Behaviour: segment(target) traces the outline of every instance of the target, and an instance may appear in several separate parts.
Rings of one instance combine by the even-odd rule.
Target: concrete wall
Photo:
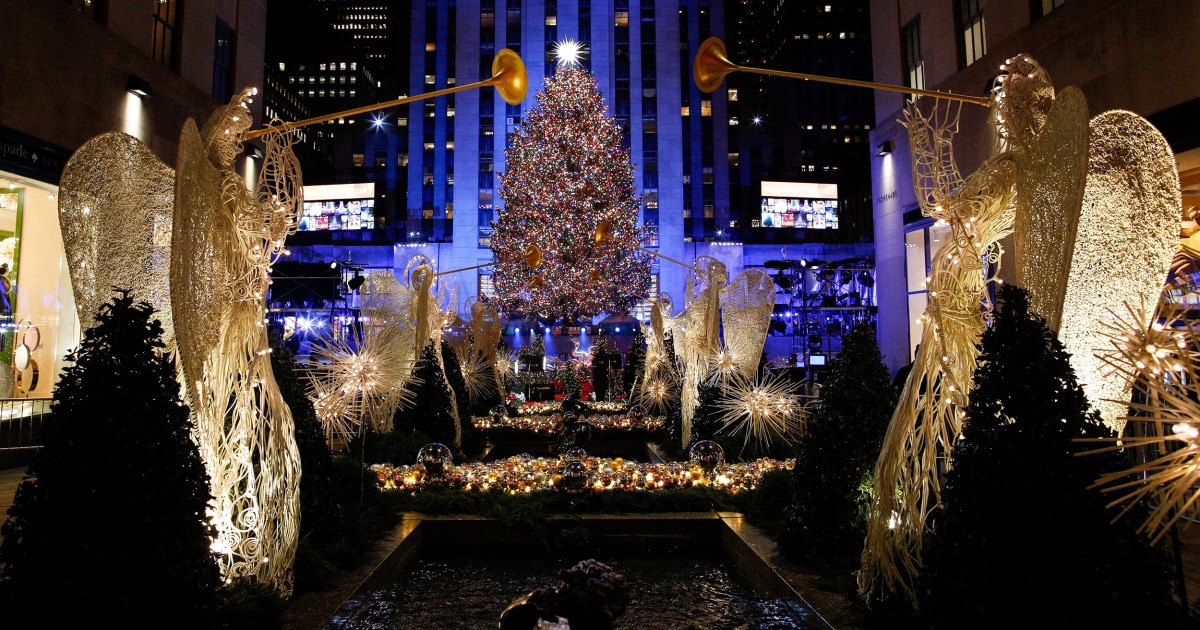
[[[215,24],[218,16],[237,31],[235,86],[261,86],[266,0],[189,0],[186,4],[176,31],[181,38],[179,73],[152,60],[154,0],[112,1],[106,26],[72,10],[69,4],[54,0],[0,0],[0,15],[4,15],[4,52],[0,56],[0,124],[71,150],[92,137],[108,131],[126,131],[148,143],[168,165],[175,165],[179,132],[186,117],[204,121],[218,104],[211,99]],[[153,90],[152,98],[141,99],[127,92],[128,77],[132,74],[148,81]],[[252,111],[256,121],[260,118],[261,99],[256,99]]]
[[[1045,16],[1033,20],[1028,0],[989,0],[984,8],[988,54],[965,69],[959,70],[958,37],[952,3],[939,0],[901,0],[897,2],[877,2],[872,5],[872,43],[875,53],[875,81],[902,85],[901,28],[919,17],[926,88],[980,96],[1006,59],[1024,51],[1045,66],[1058,90],[1074,84],[1084,92],[1092,115],[1112,109],[1128,109],[1146,117],[1200,97],[1200,59],[1196,55],[1191,36],[1200,20],[1200,2],[1189,0],[1071,0]],[[877,125],[871,136],[873,148],[891,139],[896,147],[892,155],[872,158],[872,178],[880,311],[879,332],[881,346],[893,371],[904,364],[909,340],[904,261],[904,212],[918,208],[911,180],[911,161],[905,129],[895,121],[901,116],[902,94],[876,92]],[[993,137],[985,108],[965,104],[954,151],[961,171],[969,175],[991,154]],[[1003,275],[1011,279],[1013,247],[1007,246]]]

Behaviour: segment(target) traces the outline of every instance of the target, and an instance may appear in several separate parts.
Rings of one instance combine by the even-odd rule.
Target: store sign
[[[836,184],[796,182],[780,182],[762,181],[761,218],[752,221],[752,227],[775,228],[826,229],[839,229],[838,209],[838,192]]]
[[[365,183],[305,186],[303,208],[299,231],[350,230],[374,229],[375,183]]]
[[[71,153],[60,147],[50,144],[9,128],[0,126],[0,170],[7,171],[26,177],[55,184],[59,182],[63,169]]]

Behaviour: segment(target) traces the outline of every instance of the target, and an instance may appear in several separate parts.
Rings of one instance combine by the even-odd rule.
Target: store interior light
[[[153,96],[153,91],[149,82],[135,75],[131,74],[128,78],[127,85],[127,91],[141,98],[149,98]]]
[[[891,153],[894,151],[894,142],[891,140],[886,140],[877,147],[876,157],[882,157]]]
[[[356,272],[353,278],[347,282],[347,286],[351,292],[356,291],[363,285],[365,281],[365,277]]]

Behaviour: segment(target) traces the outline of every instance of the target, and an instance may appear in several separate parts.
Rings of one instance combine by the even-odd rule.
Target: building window
[[[961,58],[963,67],[969,66],[986,54],[986,33],[982,5],[983,0],[959,0],[958,5],[959,11]]]
[[[728,89],[728,101],[733,102],[738,101],[738,89]]]
[[[235,31],[222,20],[216,19],[212,92],[213,99],[221,104],[229,101],[232,91],[233,75],[232,77],[233,58],[235,47]]]
[[[901,37],[902,45],[902,56],[905,69],[905,86],[920,89],[925,89],[923,60],[920,35],[920,22],[918,16],[902,29]]]
[[[107,0],[69,0],[75,10],[91,18],[101,24],[107,24]]]
[[[354,167],[360,167],[364,166],[365,162],[365,154],[361,153],[354,153],[352,156],[352,163]]]
[[[684,116],[690,116],[690,107],[688,106],[682,106],[681,109],[681,115]]]
[[[1065,0],[1032,0],[1031,4],[1033,5],[1035,16],[1034,14],[1035,19],[1039,17],[1043,17],[1058,8],[1065,4]]]
[[[941,248],[952,237],[950,225],[935,223],[906,233],[905,240],[906,275],[910,348],[910,359],[915,348],[922,338],[924,323],[924,316],[928,303],[927,277],[931,269],[931,257],[936,256]]]
[[[701,100],[701,116],[712,116],[712,100]]]
[[[174,36],[174,30],[176,26],[179,0],[161,0],[155,4],[153,43],[153,56],[154,60],[173,69],[176,67],[176,44]]]
[[[730,166],[739,166],[739,153],[732,152],[728,154],[728,162]]]
[[[731,126],[736,126],[740,123],[739,122],[737,117],[730,117],[727,123]]]
[[[615,26],[622,27],[622,26],[627,27],[628,25],[628,11],[614,11],[615,19]]]

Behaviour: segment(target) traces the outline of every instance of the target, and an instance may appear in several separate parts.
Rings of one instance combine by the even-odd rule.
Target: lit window
[[[545,26],[557,26],[557,16],[551,16],[546,16],[545,21]]]
[[[453,107],[448,107],[447,110],[447,117],[454,117],[455,115],[455,108]]]
[[[732,102],[738,101],[738,89],[728,89],[728,100]]]
[[[728,162],[730,166],[739,166],[739,153],[732,152],[728,154]]]
[[[352,157],[352,162],[354,167],[360,167],[364,166],[365,162],[365,155],[362,153],[355,153]]]
[[[739,124],[738,119],[737,117],[730,117],[728,123],[731,126],[735,126]]]
[[[341,62],[340,65],[340,69],[342,70],[346,70],[346,64],[345,62]]]
[[[846,33],[844,32],[840,32],[839,35],[839,39],[846,39]]]
[[[831,12],[832,10],[832,9],[831,5],[825,5],[824,10],[825,8],[825,12]]]
[[[425,44],[425,50],[428,52],[436,51],[436,43],[432,42],[430,42]]]
[[[431,85],[435,83],[435,79],[436,79],[435,75],[425,75],[425,84]]]
[[[324,71],[326,70],[326,64],[319,64],[319,70]]]
[[[402,118],[398,118],[396,124],[401,127],[405,127],[408,125],[408,121],[407,117],[400,117]]]
[[[424,144],[424,150],[428,151],[432,151],[436,145],[432,142],[427,142],[425,143]]]
[[[455,145],[454,141],[447,141],[445,146],[447,150],[454,150],[455,146]]]
[[[628,11],[615,11],[615,26],[628,26]]]
[[[353,90],[353,89],[349,91],[349,96],[351,97],[355,97],[356,95],[356,90]]]
[[[982,0],[959,0],[960,16],[961,20],[959,29],[961,36],[960,44],[962,52],[961,61],[964,67],[971,65],[986,54],[986,33],[982,6]]]
[[[701,116],[712,116],[712,104],[711,100],[701,100]]]
[[[919,16],[902,29],[901,35],[902,43],[902,56],[905,69],[905,86],[924,90],[924,72],[920,33]]]
[[[690,116],[690,107],[688,106],[682,106],[681,109],[681,115],[684,116]]]

